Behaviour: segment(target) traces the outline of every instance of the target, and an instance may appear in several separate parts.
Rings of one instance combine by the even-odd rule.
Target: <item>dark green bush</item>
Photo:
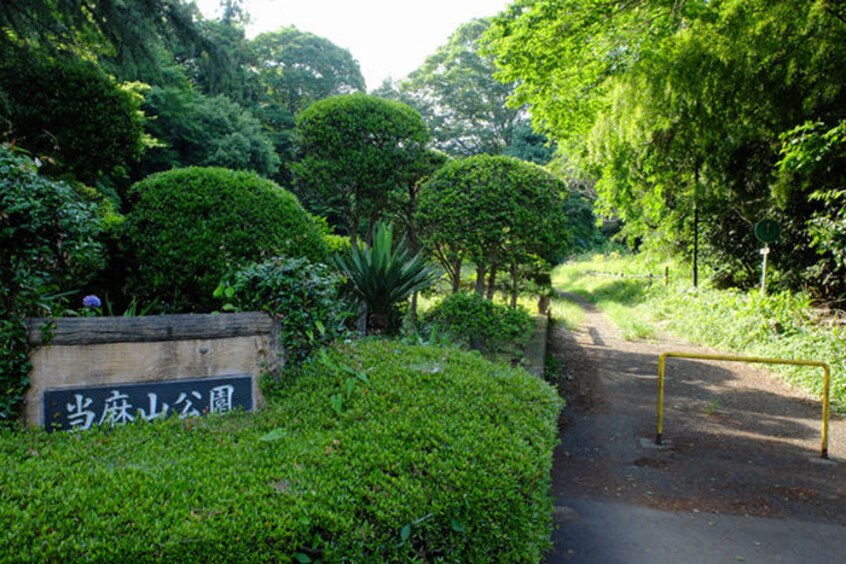
[[[132,190],[136,200],[125,224],[125,238],[130,266],[127,290],[143,301],[156,301],[161,311],[182,312],[212,311],[216,306],[212,293],[225,275],[247,264],[281,254],[318,260],[325,258],[327,250],[319,227],[303,209],[294,196],[274,183],[249,172],[239,172],[218,168],[185,168],[156,174],[136,184]]]
[[[67,184],[50,180],[39,175],[35,162],[5,145],[0,145],[0,266],[0,424],[13,420],[26,387],[29,371],[28,344],[24,319],[29,316],[47,316],[61,309],[63,300],[56,298],[66,291],[77,289],[91,279],[103,265],[103,252],[98,240],[101,233],[101,224],[94,205],[86,202]]]
[[[24,561],[129,561],[404,562],[538,562],[549,543],[551,525],[550,470],[561,400],[550,386],[523,371],[489,363],[478,356],[455,350],[407,346],[367,339],[338,348],[305,364],[298,377],[259,414],[236,414],[183,422],[178,419],[81,434],[29,432],[0,436],[0,553]]]
[[[428,326],[430,331],[445,334],[462,345],[480,349],[487,354],[496,354],[509,344],[526,338],[533,322],[530,314],[523,307],[512,308],[505,305],[495,303],[474,292],[460,292],[446,297],[425,314],[423,320],[424,326]]]
[[[329,271],[327,266],[313,263],[303,258],[276,257],[261,263],[248,266],[238,271],[222,282],[214,294],[233,308],[242,311],[266,311],[279,321],[280,339],[285,351],[287,362],[296,365],[303,361],[315,347],[330,342],[345,332],[345,322],[351,314],[347,305],[339,298],[340,278]]]
[[[20,51],[0,65],[0,98],[6,102],[0,105],[0,115],[4,136],[44,159],[44,167],[50,175],[68,177],[93,186],[125,178],[130,167],[140,156],[143,149],[143,117],[139,111],[143,98],[125,85],[120,85],[93,62],[72,56],[40,57]]]

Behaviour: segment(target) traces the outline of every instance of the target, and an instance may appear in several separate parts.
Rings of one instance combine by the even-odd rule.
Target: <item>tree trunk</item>
[[[490,269],[489,277],[488,282],[487,292],[486,296],[488,300],[492,300],[495,292],[496,278],[498,269],[496,261],[494,262]]]
[[[485,277],[487,272],[487,268],[482,265],[477,265],[475,288],[476,293],[481,296],[485,296]]]
[[[460,258],[456,258],[452,264],[452,268],[450,274],[452,281],[452,293],[454,294],[459,292],[461,288],[461,272],[462,262]]]
[[[518,290],[518,276],[519,270],[517,264],[512,264],[510,269],[511,281],[511,296],[510,305],[512,309],[517,308]]]

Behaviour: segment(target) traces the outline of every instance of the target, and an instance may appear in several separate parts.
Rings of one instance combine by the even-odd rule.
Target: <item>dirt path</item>
[[[561,419],[562,442],[555,454],[553,480],[558,528],[549,562],[713,562],[732,561],[791,562],[842,561],[846,558],[846,476],[842,460],[846,458],[846,421],[833,417],[829,447],[833,462],[819,461],[821,409],[819,403],[802,397],[761,370],[750,365],[670,359],[667,371],[664,436],[673,446],[663,450],[649,448],[655,435],[658,354],[671,350],[712,352],[664,337],[655,342],[624,342],[613,324],[587,302],[579,301],[587,312],[585,325],[573,333],[556,326],[548,349],[560,367],[559,384],[569,404]],[[627,545],[615,545],[628,534],[633,540]],[[745,525],[750,539],[740,535]]]

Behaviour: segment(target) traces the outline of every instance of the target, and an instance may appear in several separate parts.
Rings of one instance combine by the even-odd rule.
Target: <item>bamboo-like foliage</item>
[[[379,326],[387,317],[393,306],[408,299],[414,292],[422,290],[434,284],[442,276],[442,271],[429,263],[420,253],[412,255],[403,239],[394,246],[392,226],[381,222],[376,226],[372,244],[368,246],[352,246],[335,256],[335,265],[347,277],[366,306],[374,330],[385,329]]]

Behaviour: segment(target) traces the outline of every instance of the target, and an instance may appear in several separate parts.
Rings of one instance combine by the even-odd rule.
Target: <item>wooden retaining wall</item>
[[[252,400],[254,407],[262,404],[257,377],[269,367],[280,367],[285,357],[279,345],[277,326],[267,313],[253,313],[194,315],[170,315],[135,317],[62,318],[53,320],[30,319],[30,341],[34,347],[31,357],[33,367],[23,412],[24,421],[34,425],[48,424],[44,418],[44,398],[47,391],[108,387],[118,389],[121,385],[163,383],[183,380],[190,381],[248,375],[252,377]],[[44,329],[48,327],[46,340]]]

